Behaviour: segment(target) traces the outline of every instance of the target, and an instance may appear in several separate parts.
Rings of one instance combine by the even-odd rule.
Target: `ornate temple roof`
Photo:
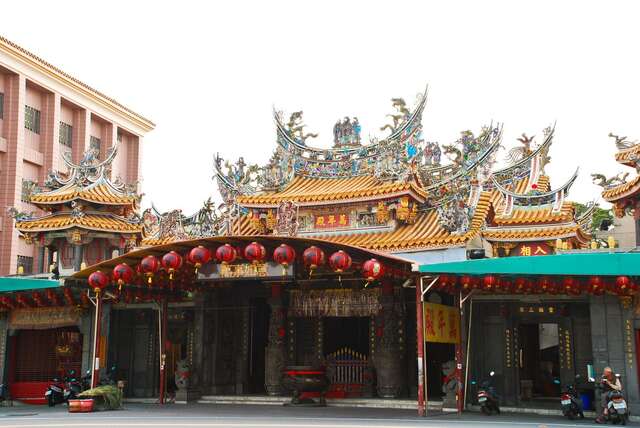
[[[626,178],[631,174],[628,171],[609,178],[602,174],[596,173],[591,175],[594,183],[604,188],[601,195],[608,202],[613,203],[615,216],[622,217],[627,213],[637,209],[640,192],[640,142],[627,140],[627,137],[621,137],[610,133],[608,136],[614,139],[618,151],[615,156],[616,161],[626,166],[635,168],[636,175],[630,179]]]
[[[574,205],[564,200],[577,175],[554,191],[543,169],[550,159],[548,154],[556,126],[547,127],[539,141],[522,134],[520,145],[508,151],[508,166],[494,170],[495,159],[502,142],[502,125],[492,123],[476,132],[464,131],[449,145],[427,140],[423,138],[422,117],[426,104],[426,93],[418,95],[415,105],[411,107],[400,98],[392,99],[393,113],[388,115],[392,122],[379,129],[389,133],[386,137],[362,141],[360,123],[357,118],[344,117],[333,126],[333,147],[324,149],[309,145],[320,134],[306,132],[301,112],[293,112],[286,121],[282,112],[274,112],[276,148],[267,165],[247,165],[242,157],[235,163],[225,162],[218,154],[215,159],[215,175],[223,201],[219,209],[208,209],[188,218],[177,212],[148,212],[149,222],[153,227],[146,228],[144,243],[151,245],[170,242],[177,237],[217,235],[257,235],[310,236],[378,251],[401,252],[465,246],[471,239],[480,236],[490,239],[529,239],[535,237],[546,240],[550,235],[580,239],[588,234],[575,217]],[[325,219],[336,226],[335,213],[341,214],[344,220],[340,227],[322,228]]]
[[[375,200],[386,197],[395,197],[407,195],[423,203],[427,192],[414,181],[402,182],[385,182],[373,176],[362,176],[334,179],[301,177],[297,176],[280,192],[267,192],[254,195],[240,196],[236,198],[237,203],[245,207],[262,206],[275,206],[284,201],[292,201],[301,205],[317,205],[341,203],[349,203],[358,201]]]
[[[108,151],[104,160],[99,160],[97,150],[91,149],[85,153],[79,164],[71,162],[69,153],[62,154],[69,173],[65,175],[56,172],[50,173],[43,187],[35,187],[30,191],[29,202],[51,213],[42,216],[21,213],[14,209],[10,210],[16,221],[16,228],[24,234],[28,234],[67,230],[72,228],[113,233],[140,234],[142,229],[141,220],[137,213],[140,196],[136,190],[137,185],[126,185],[109,178],[112,163],[117,153],[117,144]]]
[[[87,214],[80,216],[75,216],[70,213],[61,213],[59,214],[54,214],[30,220],[16,221],[16,228],[21,232],[44,232],[54,230],[64,230],[76,227],[81,229],[97,231],[114,232],[137,233],[141,233],[141,226],[138,221],[130,221],[125,218],[114,215],[102,214]]]

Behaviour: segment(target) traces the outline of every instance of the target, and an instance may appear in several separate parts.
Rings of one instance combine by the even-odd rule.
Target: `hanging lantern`
[[[563,281],[563,289],[566,294],[571,295],[578,295],[581,293],[579,281],[572,277],[566,277]]]
[[[526,278],[519,277],[515,279],[514,286],[514,293],[521,294],[522,294],[526,293],[527,289],[527,282]]]
[[[352,264],[352,260],[348,253],[342,250],[339,250],[331,255],[329,259],[329,265],[333,271],[339,274],[350,268]],[[341,274],[338,277],[339,282],[341,282]]]
[[[198,246],[191,249],[188,255],[188,261],[195,266],[195,272],[197,276],[198,269],[211,260],[211,253],[209,249],[202,246]]]
[[[379,279],[384,273],[384,269],[382,264],[377,259],[373,258],[364,262],[362,266],[362,270],[365,277],[367,281],[365,287],[369,285],[373,281]]]
[[[162,267],[169,273],[169,279],[173,281],[174,273],[183,265],[183,260],[181,255],[175,251],[171,251],[163,256],[161,260]]]
[[[500,288],[501,292],[505,294],[509,294],[513,292],[514,284],[510,280],[506,280],[504,279],[500,281]]]
[[[323,250],[315,246],[311,246],[304,250],[302,257],[304,266],[309,269],[310,276],[314,270],[321,266],[325,264],[325,254]]]
[[[588,291],[592,294],[598,296],[604,294],[605,288],[606,288],[603,280],[602,277],[596,276],[594,276],[589,278],[589,287]]]
[[[98,270],[92,273],[88,278],[88,283],[93,289],[96,294],[99,294],[102,290],[106,288],[109,282],[109,277],[104,273]]]
[[[447,287],[448,287],[451,280],[450,276],[446,274],[441,274],[440,276],[439,274],[438,282],[433,286],[437,289],[443,289]]]
[[[623,294],[627,293],[629,289],[631,284],[631,279],[627,276],[618,276],[615,282],[615,286],[613,291],[617,294]]]
[[[498,278],[492,275],[488,275],[483,278],[483,290],[486,291],[490,292],[495,291],[495,289],[498,283]]]
[[[462,289],[467,290],[471,289],[473,286],[473,281],[472,277],[467,275],[464,275],[460,277],[460,284]]]
[[[244,253],[244,257],[249,261],[254,264],[260,263],[265,261],[266,255],[266,250],[264,246],[254,241],[245,247]]]
[[[141,271],[147,278],[147,283],[150,287],[152,283],[153,276],[158,270],[160,265],[158,259],[152,255],[148,255],[142,259],[139,266]]]
[[[337,273],[341,273],[350,268],[352,264],[352,260],[348,253],[342,250],[339,250],[331,255],[329,259],[329,264],[332,269]]]
[[[232,263],[236,260],[238,253],[236,249],[229,244],[225,244],[222,246],[217,248],[215,255],[216,259],[224,265]]]
[[[536,286],[536,291],[537,291],[542,294],[549,294],[551,291],[552,286],[553,288],[552,282],[549,277],[544,277],[540,278]]]
[[[273,253],[273,260],[277,263],[281,265],[283,269],[283,276],[286,275],[286,271],[287,267],[295,261],[296,254],[294,248],[284,243],[277,247],[276,247]]]
[[[127,263],[122,263],[115,266],[113,270],[113,278],[117,281],[118,287],[118,291],[120,291],[123,285],[127,283],[130,283],[133,278],[134,274],[133,270]]]

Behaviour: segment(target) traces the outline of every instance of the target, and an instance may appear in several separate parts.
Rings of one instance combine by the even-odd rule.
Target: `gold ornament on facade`
[[[385,203],[381,201],[381,202],[378,203],[376,214],[376,219],[379,224],[383,224],[387,223],[390,217],[389,209],[388,208]]]
[[[417,208],[417,204],[414,203],[411,208],[410,212],[406,221],[406,222],[410,224],[414,224],[417,218],[417,212],[418,214]]]
[[[82,240],[82,236],[80,232],[76,230],[71,233],[71,241],[76,244],[81,243]]]
[[[408,219],[410,212],[409,205],[409,201],[407,197],[404,197],[399,200],[399,203],[396,208],[396,217],[398,220],[405,221]]]
[[[29,245],[33,244],[33,241],[34,235],[27,233],[25,233],[24,236],[24,240],[25,244]]]
[[[269,210],[267,213],[266,220],[266,225],[267,229],[272,230],[276,229],[277,223],[277,218],[273,210]]]
[[[623,308],[623,309],[627,310],[631,308],[633,300],[631,296],[621,296],[620,299],[621,304]]]

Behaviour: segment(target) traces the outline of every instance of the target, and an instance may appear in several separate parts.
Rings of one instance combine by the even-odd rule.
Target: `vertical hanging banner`
[[[457,344],[460,340],[460,316],[459,309],[456,307],[430,303],[424,303],[423,307],[424,313],[424,341],[429,342]]]

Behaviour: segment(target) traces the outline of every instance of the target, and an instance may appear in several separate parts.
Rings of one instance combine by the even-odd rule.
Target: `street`
[[[509,427],[513,426],[539,428],[596,426],[592,420],[570,421],[557,417],[505,414],[499,416],[489,417],[474,413],[469,413],[459,417],[455,415],[434,415],[428,418],[418,418],[414,411],[404,410],[352,408],[293,408],[281,406],[221,405],[168,405],[162,408],[156,405],[127,404],[125,410],[82,414],[69,414],[64,406],[51,409],[43,406],[0,407],[0,427],[116,427],[120,428],[139,427],[236,427],[240,428],[285,427],[320,428],[347,427],[353,428],[430,427],[466,427],[470,428]]]

